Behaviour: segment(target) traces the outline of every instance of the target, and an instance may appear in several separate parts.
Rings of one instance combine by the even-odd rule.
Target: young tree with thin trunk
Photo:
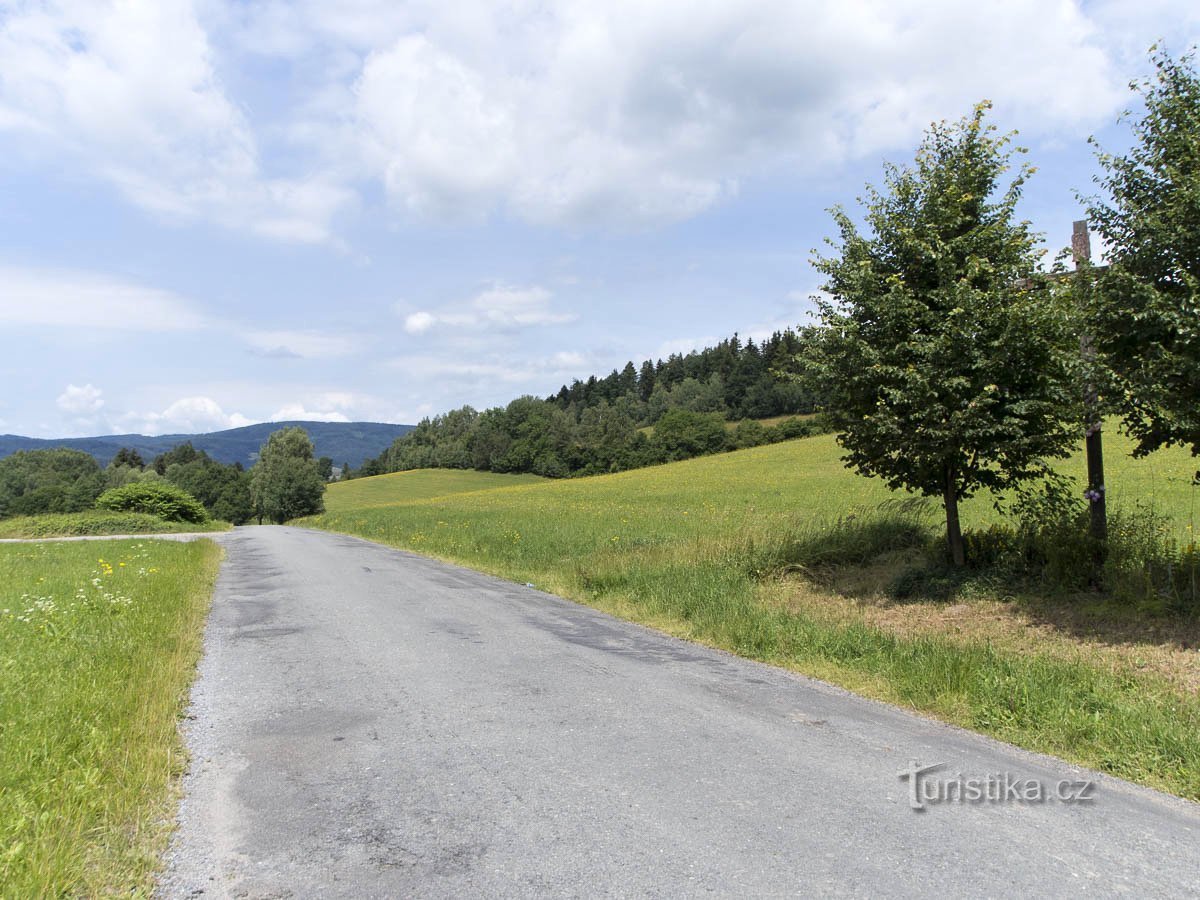
[[[1038,269],[1037,237],[1015,213],[1030,167],[1021,165],[1006,188],[1000,183],[1019,149],[984,120],[989,104],[983,103],[967,119],[931,126],[911,167],[886,166],[883,189],[869,188],[864,203],[865,234],[841,207],[833,210],[841,241],[829,241],[838,254],[813,260],[826,279],[827,300],[818,301],[824,326],[799,362],[808,379],[821,386],[848,463],[863,475],[882,477],[890,487],[941,498],[945,508],[949,555],[957,567],[966,562],[958,503],[981,489],[1002,490],[1047,473],[1046,459],[1066,456],[1075,437],[1077,401],[1071,374],[1079,356],[1066,308],[1053,297]]]

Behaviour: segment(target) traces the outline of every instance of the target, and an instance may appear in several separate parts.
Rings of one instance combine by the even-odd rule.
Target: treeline
[[[136,450],[122,448],[105,469],[88,453],[71,449],[20,451],[0,461],[0,517],[77,512],[93,508],[98,497],[107,490],[135,483],[152,482],[173,484],[199,500],[213,518],[243,525],[254,516],[254,508],[250,496],[250,475],[240,464],[224,465],[188,443],[183,443],[147,462]]]
[[[104,469],[88,452],[66,448],[20,451],[0,460],[0,518],[57,513],[75,513],[95,508],[100,499],[118,489],[130,497],[153,496],[154,491],[127,491],[133,485],[171,485],[200,503],[210,518],[241,525],[255,519],[267,518],[278,521],[320,510],[325,483],[332,476],[332,460],[327,457],[313,459],[311,441],[301,428],[284,428],[273,433],[260,451],[260,462],[248,471],[239,463],[223,464],[186,441],[146,462],[136,449],[122,448]]]
[[[653,424],[672,408],[700,412],[716,412],[731,420],[767,418],[814,411],[816,400],[809,390],[784,375],[793,370],[804,340],[795,331],[785,329],[757,345],[752,338],[742,342],[736,334],[712,347],[684,354],[674,353],[665,360],[644,360],[639,367],[632,362],[602,378],[593,377],[564,386],[548,400],[579,418],[585,409],[626,402],[633,417],[641,425]]]
[[[820,418],[786,420],[774,426],[763,426],[757,419],[814,413],[819,397],[790,376],[804,339],[791,330],[778,332],[760,344],[734,336],[710,348],[635,365],[632,361],[604,377],[573,381],[548,398],[521,397],[504,406],[480,412],[468,406],[424,420],[381,455],[343,478],[425,468],[466,468],[505,473],[531,473],[553,478],[608,473],[820,433],[825,427]]]

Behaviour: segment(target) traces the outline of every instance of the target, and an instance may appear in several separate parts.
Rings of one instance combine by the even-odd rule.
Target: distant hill
[[[328,422],[288,421],[258,424],[204,434],[175,434],[156,436],[130,434],[58,439],[43,439],[0,434],[0,459],[18,451],[64,447],[81,450],[94,456],[102,465],[106,465],[121,447],[129,447],[137,450],[147,462],[153,457],[187,440],[222,463],[240,462],[248,468],[256,460],[259,449],[271,432],[286,426],[301,426],[314,442],[316,455],[332,457],[335,467],[347,463],[356,468],[369,458],[378,457],[398,437],[413,429],[411,425],[362,422],[344,423]]]

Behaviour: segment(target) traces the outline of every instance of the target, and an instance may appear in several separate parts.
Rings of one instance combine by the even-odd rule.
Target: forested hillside
[[[604,376],[578,380],[546,398],[523,396],[506,405],[480,412],[468,406],[422,421],[412,432],[397,439],[386,452],[351,475],[370,475],[421,468],[468,468],[505,473],[527,472],[548,477],[599,474],[772,442],[822,431],[821,422],[793,420],[766,427],[755,420],[813,413],[819,399],[789,376],[806,338],[790,330],[776,333],[760,343],[735,336],[702,350],[627,365]]]

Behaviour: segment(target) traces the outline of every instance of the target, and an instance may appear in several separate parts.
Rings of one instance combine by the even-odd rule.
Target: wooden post
[[[1102,415],[1095,385],[1090,382],[1085,388],[1085,419],[1087,423],[1085,442],[1087,473],[1087,490],[1085,494],[1090,504],[1090,534],[1102,544],[1107,540],[1106,487],[1104,481],[1102,438]],[[1081,283],[1082,291],[1092,290],[1090,269],[1091,253],[1088,225],[1085,220],[1073,222],[1072,249],[1078,279],[1088,279],[1087,283]],[[1090,364],[1095,356],[1091,336],[1085,332],[1080,338],[1081,352],[1085,362]]]

